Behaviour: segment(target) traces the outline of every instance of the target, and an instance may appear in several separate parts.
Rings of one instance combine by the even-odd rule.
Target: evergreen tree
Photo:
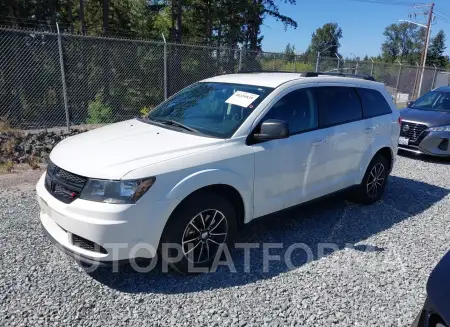
[[[311,43],[307,51],[312,56],[316,56],[318,52],[321,52],[321,56],[326,57],[335,57],[338,52],[340,45],[339,40],[343,37],[342,30],[336,23],[328,23],[317,29],[312,35]]]
[[[447,47],[445,46],[446,38],[444,31],[440,30],[432,40],[428,50],[427,61],[427,65],[435,65],[441,68],[445,68],[448,63],[449,65],[448,57],[444,56],[444,53]]]

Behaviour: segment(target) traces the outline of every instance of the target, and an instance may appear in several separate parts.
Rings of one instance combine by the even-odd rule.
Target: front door
[[[259,217],[300,203],[309,200],[312,195],[323,192],[323,172],[326,161],[326,145],[325,141],[327,130],[318,130],[318,113],[315,93],[312,88],[300,88],[302,89],[291,90],[280,96],[273,106],[260,122],[270,119],[278,119],[288,122],[290,129],[290,137],[286,139],[273,140],[252,145],[255,155],[254,203],[254,216]]]

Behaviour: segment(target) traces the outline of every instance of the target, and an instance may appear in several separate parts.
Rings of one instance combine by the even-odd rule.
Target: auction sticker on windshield
[[[228,98],[225,102],[231,104],[236,105],[247,108],[251,103],[259,97],[259,96],[260,95],[251,93],[240,91],[236,91],[232,96]]]

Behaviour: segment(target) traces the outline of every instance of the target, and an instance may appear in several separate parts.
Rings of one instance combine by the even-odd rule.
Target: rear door
[[[398,117],[392,114],[391,106],[381,92],[375,89],[370,89],[361,87],[357,87],[357,91],[361,99],[363,111],[363,116],[366,123],[366,127],[365,131],[368,144],[372,150],[370,156],[366,156],[363,160],[361,170],[363,172],[378,149],[385,146],[392,146],[393,144],[397,144],[398,136]]]
[[[359,175],[360,162],[368,146],[368,142],[365,133],[365,129],[369,127],[363,119],[363,113],[360,99],[354,87],[346,86],[322,86],[317,88],[317,95],[319,107],[320,127],[330,130],[330,136],[327,142],[328,156],[325,171],[325,175],[327,179],[329,193],[354,185]]]
[[[359,87],[357,91],[361,99],[363,109],[363,113],[364,119],[368,120],[369,128],[367,133],[371,139],[375,138],[380,135],[390,135],[392,122],[392,116],[391,118],[392,111],[390,106],[383,95],[379,91],[374,89],[363,88]]]

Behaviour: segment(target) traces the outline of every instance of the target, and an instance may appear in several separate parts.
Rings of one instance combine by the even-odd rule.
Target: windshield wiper
[[[202,133],[195,129],[185,125],[179,122],[174,120],[162,119],[156,119],[148,117],[146,118],[149,120],[158,123],[166,125],[176,126],[184,129],[198,134],[202,134]]]

